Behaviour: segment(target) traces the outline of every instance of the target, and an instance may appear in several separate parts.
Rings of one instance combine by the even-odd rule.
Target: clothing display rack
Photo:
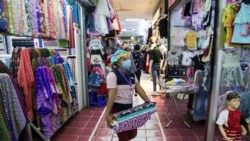
[[[57,2],[52,1],[50,2],[54,2],[53,5],[58,2],[62,2],[64,4],[60,5],[60,8],[51,8],[54,10],[66,10],[65,8],[69,5],[71,10],[72,9],[71,5],[70,5],[66,2],[72,3],[73,2],[76,8],[80,11],[79,15],[75,15],[79,18],[78,24],[82,26],[77,26],[74,30],[75,39],[74,39],[76,51],[76,55],[71,55],[66,58],[68,58],[75,59],[76,73],[77,83],[75,80],[75,85],[77,84],[76,92],[77,92],[79,97],[78,100],[78,104],[77,108],[73,111],[71,116],[67,119],[67,121],[63,122],[58,128],[51,136],[51,137],[73,116],[84,107],[86,107],[89,105],[88,101],[88,97],[87,93],[88,89],[86,85],[87,80],[85,75],[86,75],[87,70],[85,66],[86,66],[86,47],[85,36],[86,32],[85,27],[85,13],[84,4],[81,3],[80,0],[76,0],[70,1],[63,0],[61,1],[55,1]],[[12,45],[14,49],[18,49],[18,47],[24,47],[28,49],[34,48],[34,42],[33,38],[57,39],[70,39],[60,33],[65,31],[64,30],[60,30],[60,32],[57,37],[53,34],[53,38],[46,36],[48,35],[42,36],[38,35],[40,32],[35,31],[39,28],[33,27],[35,28],[28,28],[32,30],[32,34],[27,35],[19,34],[16,32],[12,32],[9,34],[19,36],[21,38],[16,38],[8,41],[14,43],[9,45],[11,46]],[[42,128],[38,127],[34,120],[30,120],[28,124],[27,125],[29,132],[29,140],[32,141],[32,132],[30,131],[34,130],[44,141],[50,141],[51,139],[47,137],[42,133]],[[65,19],[67,18],[71,16],[72,15],[61,15],[56,17],[64,17],[64,19],[60,19],[56,18],[59,20],[63,20],[66,22],[59,26],[62,26],[61,29],[65,28],[66,31],[67,25],[65,25],[70,23],[69,19]],[[65,53],[66,48],[57,48],[56,51],[57,52],[63,51]],[[53,32],[55,28],[50,27],[45,29],[52,31],[53,29]],[[69,13],[71,12],[61,12],[61,14]],[[26,29],[18,28],[21,30],[25,30]],[[35,0],[32,4],[36,4]],[[6,55],[6,57],[12,56],[10,55]],[[36,17],[36,14],[31,15]],[[61,24],[63,22],[56,22]],[[44,45],[40,44],[42,45],[38,47],[42,47]],[[39,12],[45,12],[43,11],[36,11]],[[49,19],[45,19],[46,22]],[[42,26],[45,23],[41,23]],[[11,39],[10,35],[8,38]],[[61,9],[61,6],[63,8],[65,9]],[[33,39],[30,40],[29,37]],[[31,11],[27,11],[25,12],[29,12]],[[6,29],[2,29],[7,31]],[[58,32],[54,32],[52,33],[56,33]],[[25,39],[22,37],[26,37]],[[52,7],[51,5],[50,8]]]
[[[185,99],[177,100],[179,94],[182,97],[188,96],[187,103],[187,117],[195,121],[206,120],[206,116],[208,107],[206,103],[211,92],[211,79],[212,75],[211,72],[212,68],[211,59],[211,53],[213,50],[213,40],[212,36],[214,32],[214,15],[212,14],[215,10],[214,5],[212,0],[205,2],[206,7],[199,7],[199,4],[195,3],[194,1],[176,0],[173,4],[169,9],[169,30],[171,34],[168,35],[168,68],[166,76],[166,80],[174,80],[175,78],[184,80],[186,84],[193,84],[197,86],[198,90],[194,92],[194,91],[173,92],[168,89],[176,87],[182,87],[180,86],[161,86],[166,89],[166,93],[168,93],[171,99],[173,106],[168,108],[167,109],[168,122],[166,126],[167,127],[172,123],[172,119],[169,116],[169,110],[175,106],[176,112],[182,120],[187,127],[191,127],[191,126],[180,113],[179,106]],[[207,73],[203,75],[199,75],[200,81],[196,78],[194,74],[200,70],[207,72]],[[203,104],[198,104],[201,100]],[[198,55],[198,61],[196,59]]]
[[[67,73],[67,76],[69,79],[67,80],[70,86],[70,97],[72,96],[73,103],[69,103],[68,107],[64,109],[73,109],[71,110],[73,111],[69,110],[67,113],[67,118],[64,122],[60,123],[59,127],[56,128],[56,131],[52,130],[53,134],[52,133],[51,138],[68,120],[78,112],[78,107],[76,107],[75,103],[77,100],[76,94],[75,87],[73,88],[71,84],[69,83],[73,81],[71,80],[70,82],[70,79],[73,76],[70,74],[70,70],[67,70],[66,65],[67,67],[67,62],[66,64],[62,62],[64,60],[57,58],[60,57],[60,56],[56,50],[54,50],[55,59],[60,59],[54,62],[60,63],[60,60],[62,64],[60,65],[64,66],[65,74]],[[29,139],[32,141],[32,129],[45,141],[50,141],[50,138],[45,137],[43,133],[42,132],[42,124],[41,127],[37,127],[36,123],[35,125],[33,119],[29,119],[28,126]],[[40,49],[31,49],[33,50],[37,50],[37,52],[53,52],[48,50],[50,49],[42,48],[38,48]],[[20,53],[23,50],[28,48],[15,48],[13,52],[19,52],[15,50],[21,50]],[[40,60],[44,60],[41,58],[45,58],[45,56],[40,56]],[[56,94],[57,92],[59,97],[59,91],[56,90]],[[36,78],[38,77],[35,77],[35,79],[36,83],[38,81]],[[36,67],[38,68],[42,67],[40,63],[40,66]],[[59,77],[55,75],[55,78],[52,78],[56,80],[56,77]],[[49,58],[53,56],[47,56],[48,54],[46,56]],[[52,60],[51,64],[53,64],[54,61]],[[10,55],[4,55],[8,57]],[[12,60],[12,65],[13,65],[13,58]],[[51,83],[51,81],[47,81],[50,83]],[[18,71],[19,70],[15,70],[13,71]],[[35,107],[37,107],[37,102],[36,105]],[[36,68],[36,72],[37,74],[37,70]],[[72,114],[68,114],[68,112],[70,113]],[[34,104],[36,103],[31,102]],[[45,64],[43,65],[47,66]],[[13,69],[11,70],[12,72],[13,70]],[[56,84],[57,86],[59,85],[57,84]],[[36,122],[38,122],[37,119]],[[65,87],[67,86],[62,86]],[[46,54],[42,54],[44,55]],[[3,55],[2,57],[4,57]],[[16,59],[15,57],[14,59]],[[44,63],[46,62],[42,62]],[[54,65],[56,65],[55,63]],[[39,110],[38,108],[37,110]],[[59,121],[61,122],[61,120]],[[21,58],[20,59],[21,61]],[[39,65],[39,62],[38,63]],[[51,88],[52,90],[52,87]],[[36,94],[37,96],[37,93]]]

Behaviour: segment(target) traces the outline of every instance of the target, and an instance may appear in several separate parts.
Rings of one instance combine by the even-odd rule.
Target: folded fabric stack
[[[173,85],[182,85],[186,83],[187,82],[183,79],[177,78],[179,79],[175,78],[171,80],[166,82],[165,84],[168,86]]]
[[[149,102],[151,103],[146,103],[139,105],[136,106],[127,110],[122,111],[114,114],[112,115],[115,120],[112,127],[116,133],[120,133],[121,132],[138,128],[142,126],[150,119],[151,119],[151,115],[156,112],[156,103],[154,102]]]

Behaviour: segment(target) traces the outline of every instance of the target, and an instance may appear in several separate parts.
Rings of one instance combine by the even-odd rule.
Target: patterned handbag
[[[156,112],[156,103],[154,102],[148,102],[150,103],[145,103],[136,106],[127,110],[124,110],[116,113],[111,116],[115,119],[112,125],[113,125],[112,127],[116,133],[124,132],[125,131],[129,130],[136,129],[142,126],[150,119],[151,119],[151,115]]]

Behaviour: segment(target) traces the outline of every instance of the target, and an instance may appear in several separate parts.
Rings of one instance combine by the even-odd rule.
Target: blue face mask
[[[122,61],[122,68],[126,70],[129,70],[131,66],[131,61],[132,60],[128,59],[124,61]]]

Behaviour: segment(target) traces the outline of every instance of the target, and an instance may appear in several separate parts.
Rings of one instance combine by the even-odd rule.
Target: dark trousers
[[[138,80],[139,83],[140,81],[141,75],[141,71],[137,71],[136,73],[135,71],[135,74]]]

